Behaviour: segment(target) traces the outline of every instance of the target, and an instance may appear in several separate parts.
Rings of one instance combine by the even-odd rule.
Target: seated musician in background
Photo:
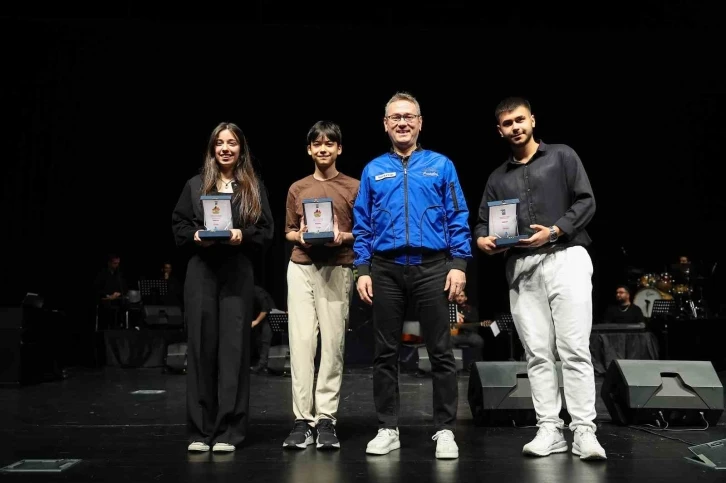
[[[679,260],[678,264],[672,266],[673,270],[674,268],[675,282],[678,284],[689,284],[693,278],[695,280],[696,274],[694,268],[688,256],[680,255],[678,260]]]
[[[631,303],[630,296],[630,291],[628,287],[624,285],[617,286],[615,295],[616,303],[607,308],[603,317],[603,323],[630,324],[634,324],[644,322],[644,315],[640,307]]]
[[[479,327],[486,324],[480,321],[477,308],[467,303],[467,295],[463,289],[456,297],[455,300],[457,307],[457,324],[452,327],[452,334],[451,338],[453,347],[458,348],[462,346],[468,346],[472,348],[473,352],[472,362],[477,362],[483,360],[483,352],[484,340],[479,333]]]
[[[107,266],[97,276],[94,283],[96,294],[96,298],[99,326],[105,328],[116,328],[123,325],[122,318],[123,311],[125,306],[123,298],[127,291],[127,283],[120,267],[120,256],[111,253],[107,258]]]

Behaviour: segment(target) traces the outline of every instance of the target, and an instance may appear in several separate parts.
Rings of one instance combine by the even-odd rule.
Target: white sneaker
[[[567,443],[564,437],[562,430],[553,425],[547,424],[540,427],[534,439],[523,447],[523,454],[537,456],[547,456],[553,453],[561,453],[567,451]]]
[[[449,430],[439,430],[431,439],[437,441],[435,456],[439,459],[454,459],[459,457],[459,452],[458,447],[455,441],[453,432]]]
[[[212,449],[213,452],[231,452],[235,451],[235,446],[227,443],[216,442],[218,443],[215,443]]]
[[[398,428],[394,429],[386,428],[379,429],[376,437],[368,443],[366,450],[366,454],[384,455],[389,453],[390,451],[400,449],[399,431]]]
[[[603,460],[607,459],[605,451],[599,443],[593,430],[589,427],[578,426],[575,431],[572,452],[583,460]]]
[[[210,447],[206,443],[198,441],[195,441],[188,445],[188,451],[193,452],[206,452],[210,450]]]

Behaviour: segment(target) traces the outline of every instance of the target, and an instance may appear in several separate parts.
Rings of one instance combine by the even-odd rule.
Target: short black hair
[[[519,107],[523,107],[527,108],[531,113],[532,111],[531,106],[529,101],[522,97],[518,97],[508,97],[504,99],[498,103],[495,109],[495,118],[499,123],[499,116],[503,113],[509,112]]]
[[[342,145],[342,135],[340,127],[335,122],[322,120],[315,123],[310,129],[307,135],[307,144],[310,145],[322,135],[328,138],[327,139],[340,145]]]
[[[616,286],[616,291],[621,288],[625,290],[629,295],[631,294],[631,290],[630,289],[627,285],[623,284],[620,284]]]

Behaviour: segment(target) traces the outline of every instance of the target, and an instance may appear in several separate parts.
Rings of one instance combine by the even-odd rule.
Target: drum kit
[[[656,300],[674,300],[675,316],[679,318],[692,319],[707,318],[706,305],[703,296],[703,285],[704,277],[692,275],[690,263],[682,263],[671,265],[671,271],[659,273],[647,273],[637,269],[629,271],[639,275],[636,284],[638,288],[633,298],[633,303],[641,308],[645,317],[651,318],[654,304]]]

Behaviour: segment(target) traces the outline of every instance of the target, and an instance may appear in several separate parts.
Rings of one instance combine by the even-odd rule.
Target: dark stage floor
[[[435,460],[431,424],[431,382],[408,375],[402,376],[401,450],[382,456],[366,456],[365,445],[376,433],[371,380],[368,369],[353,369],[344,378],[338,429],[343,448],[336,452],[318,452],[313,445],[302,451],[283,450],[281,445],[291,426],[290,378],[253,375],[251,404],[253,419],[248,443],[233,454],[219,456],[209,453],[198,456],[187,453],[185,431],[185,376],[164,374],[161,369],[109,369],[75,373],[67,380],[25,387],[0,389],[0,467],[25,459],[82,459],[80,463],[59,474],[3,474],[2,479],[10,481],[198,482],[368,482],[483,481],[512,483],[539,482],[709,482],[724,481],[726,472],[703,469],[683,459],[690,454],[687,444],[613,424],[600,400],[598,407],[599,437],[610,458],[605,462],[586,463],[569,453],[536,459],[521,456],[521,447],[534,436],[536,428],[483,428],[474,426],[467,400],[468,376],[460,376],[459,424],[456,435],[460,450],[459,460]],[[702,432],[667,433],[698,444],[726,438],[724,418],[718,426]],[[165,390],[161,395],[133,395],[136,390]]]

